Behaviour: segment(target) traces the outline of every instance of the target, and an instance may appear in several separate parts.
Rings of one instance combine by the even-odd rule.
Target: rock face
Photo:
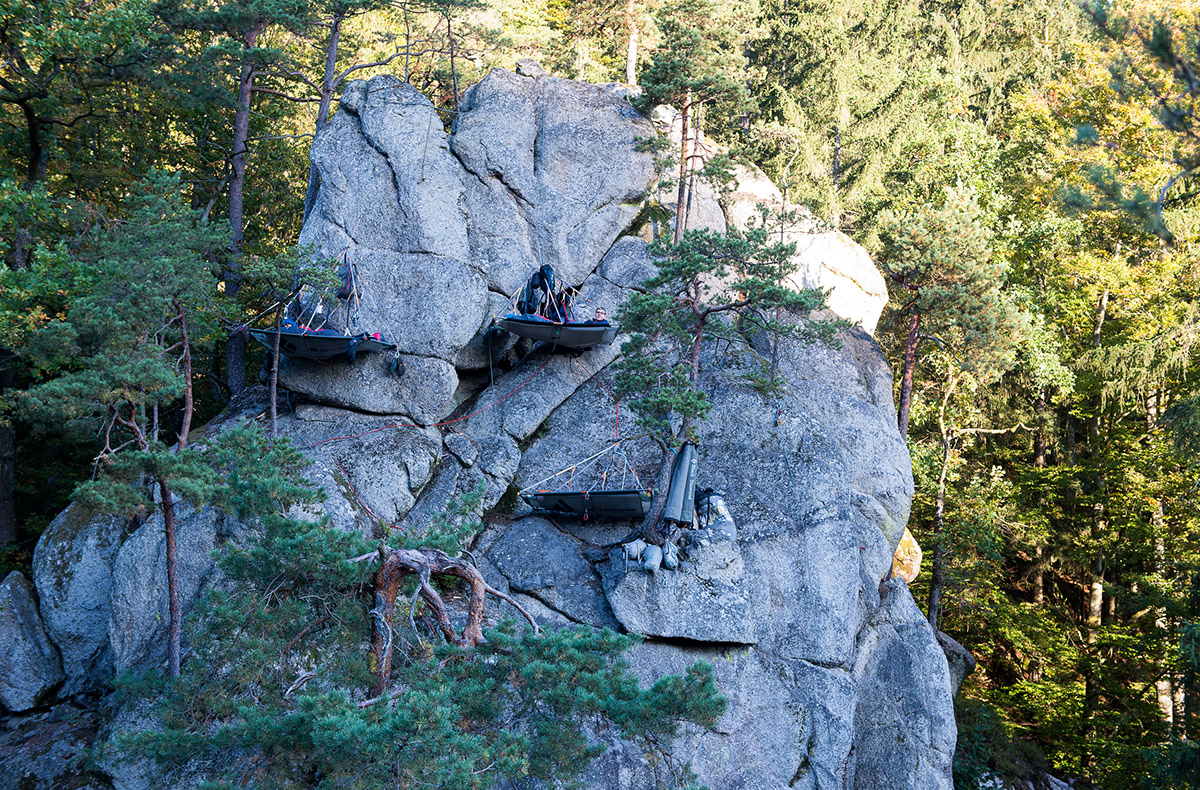
[[[744,228],[758,219],[760,204],[776,210],[794,210],[799,214],[798,223],[784,230],[783,241],[797,244],[793,261],[797,271],[789,277],[789,284],[799,289],[816,288],[828,291],[827,305],[836,315],[859,325],[869,334],[874,334],[880,315],[888,300],[886,282],[865,250],[845,234],[831,229],[804,207],[788,204],[777,187],[756,167],[739,163],[733,167],[735,186],[722,205],[711,185],[697,179],[684,226],[689,229],[707,228],[722,233],[729,226]],[[654,120],[672,139],[677,150],[679,143],[680,128],[677,114],[668,108],[659,108]],[[697,143],[699,155],[706,161],[725,149],[701,136]],[[661,202],[674,211],[675,195],[659,194]]]
[[[870,616],[858,638],[858,654],[853,673],[859,689],[859,703],[856,713],[856,788],[899,788],[917,789],[943,786],[952,768],[955,738],[949,671],[930,627],[912,600],[903,581],[894,578],[885,585],[882,605]]]
[[[33,580],[39,596],[41,615],[50,638],[59,647],[67,680],[63,690],[64,694],[73,694],[102,687],[112,675],[112,659],[108,633],[115,557],[124,537],[125,524],[119,519],[95,515],[73,504],[56,518],[39,539],[33,558]]]
[[[346,253],[357,268],[363,288],[362,311],[354,330],[378,331],[397,344],[407,372],[397,380],[386,364],[365,361],[350,368],[289,360],[281,372],[285,386],[329,404],[380,414],[403,414],[425,425],[444,418],[455,407],[461,366],[486,367],[486,355],[462,353],[493,313],[506,313],[506,298],[497,303],[488,292],[512,295],[540,264],[550,264],[570,285],[580,285],[638,213],[654,175],[651,155],[634,152],[635,139],[653,134],[653,127],[624,101],[599,87],[548,76],[525,77],[497,68],[465,94],[452,136],[445,132],[432,104],[412,87],[388,75],[350,84],[332,121],[316,135],[311,154],[321,176],[321,187],[299,240],[330,256]],[[334,309],[329,326],[343,329],[350,324]]]
[[[950,674],[952,695],[956,696],[966,678],[976,667],[976,660],[973,654],[955,640],[943,632],[937,631],[936,638],[946,657]]]
[[[58,650],[47,635],[38,612],[32,585],[21,573],[13,571],[0,584],[0,708],[16,712],[28,710],[36,705],[65,678]]]
[[[166,541],[161,514],[157,514],[135,531],[121,546],[114,565],[111,610],[108,627],[115,671],[119,672],[131,670],[143,671],[163,664],[166,656],[166,634],[169,617],[166,577]],[[207,508],[200,511],[178,510],[176,527],[180,597],[186,609],[211,583],[215,569],[212,553],[217,546],[220,517],[216,511]]]
[[[554,78],[530,62],[514,73],[497,69],[467,93],[450,134],[426,99],[392,76],[352,83],[311,152],[323,180],[301,238],[327,256],[347,252],[366,291],[358,324],[335,309],[329,326],[380,332],[397,343],[407,373],[396,379],[384,354],[322,365],[288,362],[282,373],[293,400],[278,425],[311,462],[306,476],[328,496],[320,506],[338,528],[381,536],[395,525],[418,535],[450,498],[479,490],[487,524],[471,551],[485,577],[548,626],[602,626],[646,635],[628,658],[645,683],[709,660],[730,707],[712,731],[685,728],[669,750],[714,790],[926,788],[949,790],[955,735],[947,660],[902,580],[881,584],[905,531],[913,490],[910,459],[895,426],[891,372],[870,334],[884,290],[878,272],[853,244],[813,225],[796,232],[806,285],[833,287],[834,312],[862,322],[830,344],[750,337],[708,345],[701,359],[702,385],[713,406],[699,430],[699,485],[718,489],[737,524],[736,537],[709,529],[688,531],[677,570],[644,571],[627,565],[619,546],[636,535],[636,523],[539,517],[511,504],[520,490],[577,489],[601,478],[611,487],[645,489],[660,464],[660,449],[638,429],[627,404],[615,402],[612,370],[622,341],[566,356],[486,330],[538,263],[550,263],[579,293],[588,313],[598,304],[613,313],[655,268],[635,220],[656,176],[650,156],[635,151],[635,140],[654,131],[614,90]],[[35,578],[47,633],[62,652],[66,694],[102,687],[116,669],[145,669],[161,663],[166,612],[160,519],[128,525],[71,508],[43,536],[35,557]],[[180,510],[180,561],[185,604],[222,582],[211,555],[224,542],[248,539],[239,525],[210,511]],[[612,740],[585,780],[592,790],[639,790],[656,786],[655,768],[630,744]],[[716,228],[747,222],[752,202],[779,196],[759,172],[741,169],[739,195],[724,205],[698,189],[691,224]],[[144,772],[102,767],[118,787],[141,790]],[[782,384],[764,389],[762,372],[774,357]],[[240,417],[231,413],[205,430],[221,431]]]

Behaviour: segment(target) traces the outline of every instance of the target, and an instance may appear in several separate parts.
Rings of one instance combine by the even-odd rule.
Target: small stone
[[[533,78],[543,77],[548,74],[541,65],[532,59],[519,59],[515,65],[517,74],[523,76]]]

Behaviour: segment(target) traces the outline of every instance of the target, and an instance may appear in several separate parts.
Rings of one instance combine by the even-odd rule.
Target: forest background
[[[194,398],[168,397],[154,427],[214,416],[256,376],[263,362],[231,328],[269,307],[280,291],[269,272],[293,249],[316,184],[306,156],[315,128],[326,120],[345,81],[385,71],[404,77],[434,101],[449,129],[461,91],[493,67],[531,56],[557,77],[640,84],[648,96],[686,106],[691,127],[765,170],[789,198],[868,247],[888,275],[893,296],[877,334],[894,365],[917,491],[910,528],[926,550],[926,568],[914,586],[935,625],[968,647],[980,662],[960,693],[956,785],[974,788],[985,771],[1016,778],[1050,772],[1106,788],[1200,786],[1200,510],[1200,401],[1197,397],[1200,209],[1197,199],[1200,10],[1188,0],[1082,6],[1060,0],[543,0],[100,0],[0,0],[0,393],[5,403],[73,365],[88,349],[40,347],[37,331],[87,294],[90,261],[137,257],[118,243],[139,199],[150,192],[223,232],[193,247],[211,282],[191,338]],[[0,431],[0,570],[27,568],[37,537],[91,470],[97,445],[61,419],[53,430],[10,408]]]

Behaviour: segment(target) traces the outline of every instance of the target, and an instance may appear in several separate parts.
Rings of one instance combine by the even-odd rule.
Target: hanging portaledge
[[[698,462],[697,449],[693,442],[689,441],[683,444],[677,452],[672,468],[666,502],[663,512],[662,519],[690,527],[693,522],[695,488]]]
[[[618,328],[606,322],[598,323],[557,323],[536,315],[520,315],[512,314],[498,321],[497,326],[518,336],[571,349],[586,349],[598,345],[609,345],[615,340]]]
[[[386,341],[376,333],[373,337],[365,334],[349,336],[329,330],[314,330],[285,322],[280,331],[279,343],[280,353],[289,358],[302,358],[321,362],[343,357],[352,362],[358,352],[365,351],[396,350],[396,345]],[[251,336],[269,350],[275,348],[275,330],[249,329]]]
[[[514,311],[496,322],[497,326],[516,335],[560,347],[578,350],[586,349],[600,344],[609,345],[615,340],[618,328],[605,320],[574,321],[571,314],[574,300],[571,292],[558,284],[553,269],[548,264],[540,267],[514,298]]]
[[[652,498],[650,490],[623,489],[618,490],[574,491],[541,491],[530,494],[523,494],[522,498],[538,513],[549,515],[567,515],[580,517],[584,520],[594,517],[618,519],[639,519],[645,517]]]
[[[352,363],[360,351],[397,351],[396,344],[388,343],[379,332],[346,334],[324,327],[332,314],[325,309],[325,297],[329,295],[329,290],[317,293],[304,284],[293,293],[294,299],[288,309],[293,317],[282,320],[278,333],[275,329],[249,329],[250,335],[269,350],[273,350],[278,336],[280,353],[290,359],[307,359],[322,363],[339,357]],[[345,305],[345,325],[352,331],[359,328],[362,293],[359,274],[347,248],[334,260],[336,276],[342,281],[335,294]],[[395,354],[390,366],[395,373],[402,373],[403,364]]]

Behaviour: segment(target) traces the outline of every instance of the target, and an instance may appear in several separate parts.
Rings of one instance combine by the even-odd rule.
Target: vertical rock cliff
[[[700,428],[700,484],[721,491],[738,525],[736,538],[702,530],[688,536],[679,571],[650,574],[629,567],[613,545],[629,532],[630,524],[553,520],[533,515],[494,520],[473,550],[490,583],[512,595],[547,625],[587,623],[646,635],[629,657],[644,680],[681,671],[699,657],[711,661],[730,706],[713,731],[687,730],[668,749],[714,790],[802,788],[950,788],[955,736],[950,679],[944,655],[902,580],[881,583],[906,526],[913,489],[909,456],[895,426],[890,369],[870,335],[887,295],[865,251],[815,222],[792,234],[799,246],[796,285],[832,288],[831,310],[862,325],[829,344],[713,344],[704,353],[704,386],[715,406]],[[367,512],[419,528],[449,498],[483,484],[485,509],[602,448],[620,434],[629,468],[653,469],[659,461],[654,444],[634,438],[632,416],[613,402],[610,370],[621,341],[568,357],[485,333],[517,288],[540,264],[549,264],[587,300],[613,312],[654,269],[637,219],[656,178],[655,162],[636,145],[656,128],[606,87],[497,69],[468,91],[450,134],[427,99],[400,80],[386,76],[352,84],[311,150],[322,184],[300,240],[329,256],[347,252],[356,265],[364,295],[357,325],[397,343],[405,374],[397,378],[383,355],[363,354],[353,365],[288,361],[281,374],[296,403],[279,425],[312,460],[311,479],[329,493],[326,509],[339,528],[364,529]],[[44,698],[53,683],[62,696],[102,687],[115,671],[158,664],[165,608],[160,530],[90,517],[73,508],[58,519],[39,544],[34,571],[41,616],[0,616],[0,628],[23,634],[46,679],[12,699]],[[178,528],[187,599],[220,582],[209,555],[239,528],[207,511],[183,513]],[[618,741],[589,771],[588,787],[618,790],[653,787],[658,766]],[[744,222],[755,202],[781,202],[762,174],[743,167],[732,203],[711,203],[707,225]],[[775,355],[783,386],[762,391],[755,378]],[[33,595],[14,581],[12,595],[28,613]],[[120,772],[112,786],[132,790],[145,780]]]

